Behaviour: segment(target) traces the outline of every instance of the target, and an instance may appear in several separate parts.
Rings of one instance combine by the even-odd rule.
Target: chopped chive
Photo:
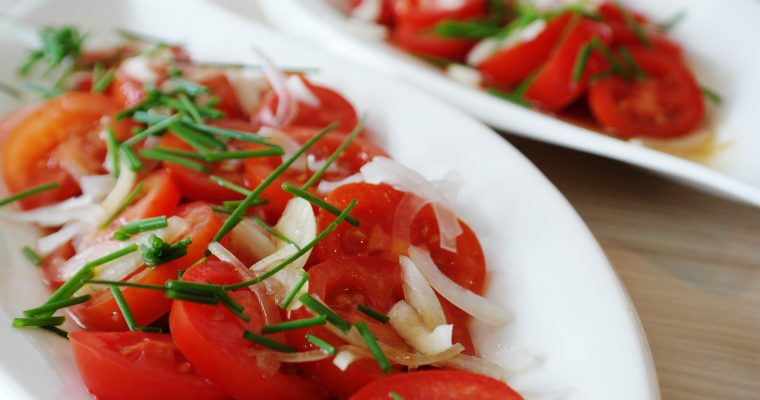
[[[365,116],[362,117],[354,128],[334,152],[327,158],[325,162],[309,179],[308,181],[301,186],[301,190],[306,190],[317,182],[322,177],[329,167],[331,165],[336,161],[349,145],[356,137],[360,133],[364,126]]]
[[[647,47],[651,47],[651,42],[644,31],[642,27],[636,20],[633,14],[626,8],[620,4],[616,1],[615,3],[617,7],[622,14],[626,25],[632,30],[634,34],[637,38],[643,45]]]
[[[152,290],[164,291],[168,290],[166,286],[136,283],[135,282],[121,281],[103,280],[91,279],[86,283],[95,284],[99,284],[112,286],[125,287],[137,288],[141,289]]]
[[[185,256],[187,253],[187,248],[191,243],[191,238],[185,238],[173,244],[169,244],[167,243],[157,236],[153,234],[149,239],[150,247],[143,244],[140,245],[140,249],[142,254],[142,258],[149,267],[156,267]]]
[[[166,282],[166,287],[170,290],[191,294],[204,295],[210,296],[213,295],[219,291],[224,289],[224,287],[220,285],[209,283],[192,282],[184,281],[170,280]]]
[[[145,109],[155,106],[159,104],[162,93],[156,90],[148,90],[144,98],[138,103],[115,114],[115,120],[123,120],[124,118],[132,116],[134,119],[134,115],[135,115]]]
[[[208,176],[212,181],[220,186],[231,190],[238,193],[246,196],[250,194],[250,190],[246,188],[224,179],[214,175]]]
[[[142,162],[133,151],[130,147],[124,146],[120,146],[121,151],[121,155],[126,161],[131,171],[138,171],[143,168]]]
[[[65,317],[61,316],[49,317],[18,317],[13,319],[12,326],[17,328],[28,327],[34,327],[55,326],[62,325],[65,321]]]
[[[336,349],[333,345],[322,339],[308,332],[305,337],[307,341],[308,341],[318,347],[326,353],[330,355],[336,355]]]
[[[356,200],[352,200],[342,213],[310,242],[290,257],[276,266],[266,272],[251,280],[226,286],[226,290],[246,287],[260,282],[272,276],[289,265],[310,250],[327,235],[333,231],[342,220],[346,218],[352,209],[356,206],[357,202]]]
[[[276,229],[268,224],[259,217],[255,215],[251,217],[258,225],[268,233],[273,236],[279,240],[292,245],[296,247],[299,251],[301,248],[299,245]]]
[[[683,20],[686,16],[686,10],[682,10],[677,13],[658,25],[658,27],[663,33],[667,33],[671,30]]]
[[[51,190],[59,187],[59,182],[51,182],[49,183],[33,187],[17,193],[2,199],[0,199],[0,207],[4,206],[15,201],[29,197],[45,191]]]
[[[242,320],[246,322],[250,322],[250,317],[243,313],[245,307],[233,299],[229,294],[224,291],[220,289],[216,293],[222,305],[235,315]]]
[[[621,56],[628,64],[634,72],[636,78],[641,80],[646,78],[646,73],[640,67],[627,49],[623,47],[619,52]]]
[[[191,151],[159,146],[155,146],[151,148],[161,152],[170,154],[190,159],[204,161],[207,159],[203,155],[196,152]]]
[[[287,160],[270,173],[270,175],[266,178],[254,189],[251,192],[226,220],[220,229],[213,238],[212,241],[218,241],[239,223],[242,219],[246,211],[253,201],[258,198],[263,191],[279,176],[305,152],[315,143],[325,135],[336,127],[337,123],[332,123],[307,141]]]
[[[95,81],[92,87],[92,92],[97,93],[101,93],[105,91],[115,78],[116,68],[111,68],[107,71]]]
[[[327,322],[327,315],[320,315],[315,317],[284,322],[265,326],[261,328],[261,333],[266,334],[276,333],[309,327],[323,325]]]
[[[368,316],[384,324],[388,322],[390,318],[386,315],[379,312],[365,305],[360,303],[357,307],[358,310]]]
[[[219,152],[211,152],[206,155],[206,160],[210,162],[235,159],[243,159],[261,157],[280,156],[284,154],[284,150],[280,147],[272,147],[264,149],[231,151]]]
[[[303,287],[309,278],[309,274],[304,271],[298,281],[289,292],[284,299],[280,305],[281,309],[287,309],[290,305],[298,293]]]
[[[226,150],[226,145],[222,142],[210,135],[204,132],[196,130],[189,126],[181,123],[174,123],[169,128],[173,134],[190,145],[198,151],[202,153],[212,148],[222,150]]]
[[[390,391],[388,394],[391,399],[392,400],[403,400],[403,397],[402,397],[397,393],[393,391]]]
[[[0,92],[2,92],[15,99],[20,99],[22,94],[21,90],[20,90],[9,84],[0,81]]]
[[[514,93],[510,93],[506,92],[493,88],[487,88],[486,92],[491,95],[510,102],[523,107],[529,108],[531,107],[530,103],[520,96],[515,95]]]
[[[157,122],[152,117],[158,117],[147,113],[137,112],[133,118],[137,121],[145,123],[149,118],[155,122],[137,134],[124,141],[123,146],[131,147],[148,137],[148,136],[158,134],[166,129],[181,117],[181,115],[177,114],[167,117],[161,117]],[[141,120],[138,119],[138,115],[142,115],[146,117]]]
[[[475,20],[467,21],[451,20],[447,19],[436,24],[433,28],[433,32],[438,36],[453,38],[457,38],[478,39],[493,36],[501,32],[503,28],[496,25],[494,21],[486,20]]]
[[[133,234],[164,228],[168,226],[168,219],[164,216],[160,216],[158,217],[153,217],[129,222],[125,224],[113,234],[114,238],[121,240],[128,240]]]
[[[575,62],[573,69],[572,76],[572,81],[576,82],[580,81],[582,75],[588,61],[589,56],[592,49],[592,43],[590,42],[583,45],[580,50]]]
[[[377,361],[378,364],[383,372],[388,373],[391,371],[391,366],[388,360],[385,355],[380,348],[375,338],[370,331],[367,326],[365,322],[358,322],[354,325],[359,332],[363,338],[369,349]]]
[[[119,142],[115,135],[113,128],[109,126],[105,131],[105,140],[107,148],[107,152],[109,159],[111,169],[111,173],[114,177],[118,178],[120,174],[120,159]]]
[[[203,304],[211,305],[215,305],[219,304],[219,298],[213,295],[201,295],[191,294],[180,292],[173,290],[167,290],[165,296],[170,299]]]
[[[226,214],[230,214],[235,210],[227,208],[223,206],[211,204],[210,206],[213,211],[219,213]]]
[[[323,199],[308,192],[297,188],[286,182],[282,184],[281,188],[285,191],[303,199],[315,205],[320,208],[337,216],[341,214],[342,210],[339,208],[329,203]],[[359,221],[355,218],[351,216],[346,216],[345,221],[355,226],[359,227]]]
[[[197,123],[203,123],[203,117],[201,116],[197,106],[193,103],[185,93],[181,93],[176,97],[178,98],[183,110],[188,113],[191,118]]]
[[[201,172],[206,172],[210,169],[204,165],[173,154],[161,151],[157,148],[141,149],[140,151],[140,155],[145,158],[155,160],[172,163]]]
[[[69,333],[66,331],[57,327],[58,326],[42,326],[40,328],[51,332],[67,340],[69,339],[68,336]]]
[[[243,334],[243,338],[259,345],[270,349],[275,351],[287,353],[293,353],[297,351],[297,350],[289,346],[276,341],[261,335],[256,334],[247,330],[245,330]]]
[[[21,250],[24,255],[32,264],[36,266],[40,266],[42,264],[43,260],[40,255],[37,254],[33,249],[28,246],[23,246]]]
[[[323,316],[333,325],[345,333],[349,331],[351,327],[350,323],[331,310],[321,302],[306,292],[298,298],[304,305],[307,308],[318,315]]]
[[[118,287],[111,284],[109,288],[128,327],[130,331],[135,331],[138,326],[130,309],[121,291]]]
[[[208,125],[195,123],[188,121],[183,121],[182,124],[187,125],[197,130],[207,133],[212,134],[228,139],[237,139],[243,141],[264,144],[273,147],[281,147],[271,143],[264,137],[260,135],[248,132],[225,129]]]
[[[24,311],[24,314],[29,317],[32,317],[44,314],[52,314],[60,309],[79,304],[83,303],[89,300],[92,297],[89,295],[82,295],[84,296],[73,297],[75,298],[66,299],[43,305],[38,307],[32,308]]]
[[[202,264],[208,261],[208,257],[202,257],[195,262],[184,270],[183,270],[179,272],[183,272],[198,265]],[[182,276],[180,274],[179,278],[180,280]]]
[[[604,43],[600,41],[598,37],[594,37],[590,42],[594,49],[600,52],[607,60],[611,64],[613,72],[617,73],[623,76],[624,78],[629,79],[631,78],[629,73],[627,69],[623,67],[617,59],[614,54]]]
[[[194,98],[201,94],[207,93],[209,92],[209,88],[200,84],[184,79],[175,78],[168,81],[168,85],[169,84],[173,90],[183,92],[190,96]],[[179,71],[181,74],[181,70],[176,70]]]
[[[700,88],[704,96],[709,100],[717,104],[722,104],[723,100],[722,98],[717,92],[710,88],[705,86],[700,86]]]
[[[101,229],[105,228],[113,222],[128,206],[132,204],[141,193],[143,189],[144,183],[140,181],[134,188],[109,216],[105,219],[104,223],[100,225]]]

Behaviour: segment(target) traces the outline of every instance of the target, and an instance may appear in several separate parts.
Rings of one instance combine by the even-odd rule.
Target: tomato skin
[[[210,96],[216,97],[220,98],[220,102],[215,108],[225,112],[225,117],[229,119],[234,118],[241,118],[243,114],[236,95],[235,89],[224,74],[217,74],[204,77],[198,83],[209,88]]]
[[[393,8],[396,16],[399,23],[406,24],[417,27],[429,27],[443,20],[464,20],[482,16],[486,13],[486,0],[465,0],[457,7],[443,7],[434,1],[420,0],[394,0]]]
[[[619,5],[612,3],[604,3],[598,7],[597,11],[602,17],[605,23],[612,29],[613,35],[612,45],[615,47],[622,46],[637,46],[644,45],[636,34],[628,25]],[[678,59],[682,58],[683,52],[680,46],[652,27],[648,20],[642,15],[634,11],[629,11],[636,22],[640,25],[652,47],[665,52]]]
[[[390,326],[381,324],[358,311],[356,307],[361,303],[386,314],[394,304],[404,298],[399,263],[372,257],[355,256],[334,258],[309,268],[309,292],[321,299],[342,317],[352,323],[364,320],[375,337],[382,342],[398,348],[407,349],[406,345]],[[318,361],[301,364],[301,369],[328,390],[331,395],[344,400],[366,385],[385,376],[375,360],[363,359],[352,363],[345,371],[341,371],[332,362],[332,358]],[[317,348],[306,340],[306,335],[310,333],[337,346],[346,344],[324,327],[313,327],[286,332],[288,344],[302,351],[313,350]],[[306,309],[301,308],[292,312],[291,320],[307,318],[313,316]],[[395,368],[393,373],[398,373],[401,369]]]
[[[157,400],[214,400],[226,398],[222,392],[202,376],[197,374],[177,349],[169,335],[137,332],[89,332],[82,331],[69,333],[73,352],[82,377],[89,391],[97,398],[103,400],[130,400],[134,399]]]
[[[460,62],[465,60],[470,49],[478,42],[474,40],[442,37],[438,35],[428,27],[420,27],[410,24],[400,23],[390,32],[390,41],[400,48],[420,56],[436,57]]]
[[[259,367],[257,357],[250,355],[251,351],[260,350],[259,346],[242,338],[245,329],[258,333],[262,326],[280,321],[279,312],[269,296],[258,297],[248,287],[227,293],[246,308],[244,312],[252,319],[247,324],[221,305],[214,306],[180,301],[174,301],[169,319],[171,331],[177,346],[201,373],[215,383],[228,395],[236,399],[270,399],[274,400],[325,399],[325,395],[315,383],[304,377],[286,374],[283,370],[267,373]],[[188,270],[183,276],[184,281],[224,284],[241,282],[240,274],[229,264],[217,261],[209,261]],[[266,315],[260,310],[275,307],[274,314]],[[281,340],[278,335],[268,335],[276,340]],[[268,305],[260,302],[271,302]]]
[[[457,254],[440,248],[437,222],[432,208],[429,204],[422,208],[416,216],[400,215],[405,212],[400,205],[406,194],[386,185],[376,185],[364,183],[351,183],[337,188],[324,198],[327,202],[343,209],[355,198],[358,202],[351,214],[361,222],[359,228],[348,224],[341,224],[329,235],[315,246],[313,256],[316,261],[324,261],[336,256],[347,255],[366,255],[379,257],[392,261],[397,261],[400,255],[405,255],[410,244],[425,247],[442,272],[464,287],[476,293],[482,292],[485,275],[485,259],[480,245],[474,233],[467,225],[460,221],[463,232],[457,239]],[[410,238],[405,239],[394,233],[395,220],[413,218],[410,228]],[[320,210],[317,216],[318,229],[323,229],[334,220],[335,216]]]
[[[550,112],[558,111],[567,106],[581,95],[588,85],[588,77],[602,71],[606,68],[606,60],[596,52],[592,52],[579,81],[573,81],[573,70],[578,56],[582,48],[593,39],[596,38],[604,44],[609,45],[612,39],[611,29],[605,24],[575,15],[566,30],[563,38],[552,53],[550,57],[537,73],[536,77],[525,93],[525,97],[533,103],[537,108]]]
[[[164,285],[167,280],[177,278],[178,271],[185,269],[203,257],[208,244],[221,226],[221,222],[208,205],[201,203],[189,203],[179,208],[176,214],[189,222],[191,227],[187,235],[193,241],[188,247],[186,256],[156,267],[143,269],[128,280],[143,284]],[[110,331],[127,329],[126,324],[117,304],[108,289],[98,293],[89,301],[78,306],[72,307],[71,311],[77,323],[91,330]],[[144,326],[149,324],[168,312],[172,304],[171,300],[165,297],[163,292],[159,291],[136,288],[124,287],[122,293],[130,308],[138,325]]]
[[[136,79],[129,76],[121,67],[116,73],[113,81],[110,87],[110,95],[124,108],[132,107],[144,99],[145,95],[144,85]]]
[[[120,110],[119,106],[105,95],[81,92],[71,92],[49,100],[22,119],[13,124],[4,141],[1,153],[3,178],[10,192],[15,193],[34,186],[51,182],[59,182],[59,187],[21,200],[17,203],[24,209],[33,208],[58,202],[78,194],[80,190],[75,180],[65,168],[65,163],[71,161],[85,169],[94,169],[86,173],[93,174],[102,170],[102,162],[105,156],[105,146],[98,136],[98,128],[103,118]]]
[[[570,13],[564,13],[547,22],[546,28],[536,38],[499,51],[482,62],[477,68],[482,73],[485,84],[504,90],[511,90],[526,78],[548,58],[574,14]]]
[[[486,376],[462,371],[428,370],[390,376],[366,387],[351,397],[351,400],[389,400],[389,392],[394,392],[406,400],[454,400],[474,398],[481,400],[523,400],[521,396],[504,383]]]
[[[667,53],[653,49],[631,47],[629,51],[636,62],[645,72],[647,76],[644,80],[627,81],[617,76],[611,76],[600,80],[591,86],[588,97],[589,105],[596,120],[604,129],[623,137],[644,137],[664,139],[679,137],[690,133],[697,129],[704,119],[704,101],[698,85],[687,67]]]
[[[294,101],[295,112],[291,119],[283,126],[275,126],[279,128],[286,126],[305,126],[323,128],[335,122],[340,129],[351,130],[358,122],[357,114],[351,103],[339,93],[329,88],[315,84],[305,78],[300,77],[311,93],[319,100],[319,104],[314,106],[298,100]],[[269,125],[264,114],[275,115],[278,109],[279,98],[273,89],[266,93],[257,109],[252,112],[251,121],[255,127]]]

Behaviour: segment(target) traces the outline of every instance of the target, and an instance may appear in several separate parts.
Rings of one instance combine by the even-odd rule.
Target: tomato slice
[[[316,105],[308,104],[301,100],[295,101],[295,113],[286,126],[296,125],[323,128],[336,121],[340,129],[351,130],[359,121],[355,110],[350,102],[338,92],[323,86],[315,84],[305,78],[301,77],[305,85],[320,103]],[[258,108],[252,112],[251,121],[257,126],[266,125],[267,120],[263,116],[264,114],[275,115],[278,109],[278,96],[274,90],[271,90],[264,95]]]
[[[627,23],[620,5],[613,3],[603,3],[597,10],[602,17],[605,23],[612,29],[613,35],[612,46],[631,46],[644,44],[634,31]],[[676,58],[681,59],[683,51],[680,46],[655,29],[644,16],[634,11],[629,11],[635,22],[640,25],[647,39],[654,48],[665,52]]]
[[[624,137],[645,137],[667,139],[681,136],[691,133],[702,123],[704,116],[704,101],[699,87],[690,71],[680,62],[666,53],[655,49],[631,48],[629,53],[646,74],[646,79],[628,81],[618,76],[610,76],[600,80],[591,86],[588,98],[591,109],[595,118],[604,129]]]
[[[190,203],[178,208],[176,215],[186,220],[192,226],[186,236],[190,238],[192,242],[187,249],[187,254],[180,258],[156,267],[145,267],[130,277],[128,281],[144,284],[163,285],[168,279],[176,279],[178,271],[185,269],[203,257],[208,244],[221,226],[221,222],[207,204],[200,203]],[[126,324],[118,307],[109,290],[98,292],[89,302],[70,308],[77,323],[89,329],[98,330],[126,330]],[[124,287],[122,292],[138,324],[142,326],[149,324],[168,312],[171,306],[171,300],[166,298],[163,292],[154,290],[129,287]]]
[[[394,304],[404,298],[399,263],[378,258],[358,256],[334,258],[309,268],[309,292],[317,296],[346,320],[352,322],[365,321],[375,337],[382,342],[398,348],[407,349],[407,345],[389,325],[384,325],[358,311],[357,306],[363,304],[382,313],[387,313]],[[375,360],[363,359],[352,363],[345,371],[341,371],[332,362],[332,358],[319,361],[301,364],[302,371],[319,382],[334,396],[344,400],[366,385],[385,376]],[[285,332],[289,343],[299,350],[312,350],[317,348],[306,340],[306,335],[310,333],[338,347],[345,343],[322,326]],[[291,319],[301,319],[313,316],[307,310],[301,308],[292,312]]]
[[[102,171],[102,162],[105,156],[105,145],[98,137],[101,121],[104,117],[119,111],[119,106],[106,96],[92,93],[72,92],[52,99],[20,120],[12,124],[2,147],[2,168],[3,178],[10,192],[18,192],[36,185],[52,182],[58,182],[60,187],[18,201],[21,207],[27,209],[58,202],[78,194],[80,190],[71,172],[86,174],[93,174]]]
[[[481,247],[475,234],[466,224],[460,221],[463,232],[457,239],[457,252],[453,253],[440,247],[438,225],[432,208],[429,204],[422,208],[416,216],[408,216],[409,210],[399,206],[407,195],[387,185],[376,185],[365,183],[354,183],[340,186],[325,197],[327,202],[343,209],[355,198],[358,202],[351,214],[360,221],[360,227],[355,227],[346,223],[339,224],[337,229],[316,245],[313,255],[317,261],[323,261],[339,255],[365,255],[381,257],[391,261],[398,261],[399,255],[405,255],[410,244],[425,247],[442,272],[462,286],[476,293],[482,292],[485,275],[485,260]],[[398,220],[412,219],[408,239],[394,233],[394,224]],[[334,220],[336,216],[320,210],[317,217],[319,230],[323,229]]]
[[[394,9],[398,22],[407,24],[418,27],[429,27],[443,20],[464,20],[482,16],[486,13],[486,0],[468,0],[460,1],[444,4],[444,2],[425,0],[394,0]]]
[[[242,117],[243,113],[239,104],[235,90],[225,74],[221,74],[208,75],[199,80],[199,84],[200,84],[209,88],[210,96],[216,97],[220,99],[220,103],[215,108],[225,112],[225,117],[229,119]]]
[[[522,400],[523,398],[506,384],[492,378],[473,373],[461,371],[430,370],[393,375],[373,383],[352,396],[350,400],[387,400],[391,398],[389,393],[393,392],[405,400],[457,400],[471,398],[476,398],[480,400]]]
[[[500,50],[481,63],[478,67],[483,76],[484,84],[504,90],[511,90],[528,77],[531,72],[537,68],[548,58],[574,14],[567,12],[559,15],[547,22],[545,29],[534,39]]]
[[[143,399],[148,400],[184,399],[191,400],[206,400],[225,399],[224,394],[208,380],[196,372],[193,367],[179,351],[168,334],[156,334],[137,332],[88,332],[82,331],[69,333],[72,349],[81,375],[89,391],[98,399],[119,400]]]
[[[121,67],[116,73],[113,81],[110,87],[111,96],[124,108],[132,107],[144,99],[145,95],[144,85],[136,79],[128,75]]]
[[[470,50],[478,42],[474,40],[444,37],[437,35],[430,27],[420,27],[404,23],[400,23],[394,27],[390,34],[390,41],[397,46],[405,50],[423,57],[427,57],[440,58],[453,61],[463,62]]]
[[[576,15],[565,30],[564,36],[546,62],[537,73],[533,81],[525,93],[525,97],[537,107],[548,112],[558,111],[567,106],[581,95],[586,88],[589,76],[601,72],[607,65],[606,60],[596,51],[592,52],[587,62],[583,73],[578,81],[573,81],[573,70],[582,48],[595,38],[607,45],[611,44],[612,32],[607,25]]]
[[[269,371],[262,369],[259,358],[253,352],[263,350],[259,346],[243,338],[244,328],[258,333],[263,325],[280,322],[279,310],[268,295],[258,296],[247,287],[229,293],[236,301],[245,307],[244,313],[252,319],[247,324],[221,305],[214,306],[175,300],[170,315],[170,327],[177,346],[196,368],[230,396],[237,399],[271,399],[275,400],[322,399],[326,397],[314,382],[301,376],[288,374],[284,369]],[[183,276],[184,281],[223,284],[239,283],[241,279],[238,271],[228,263],[210,261],[188,270]],[[283,335],[269,335],[277,341]]]

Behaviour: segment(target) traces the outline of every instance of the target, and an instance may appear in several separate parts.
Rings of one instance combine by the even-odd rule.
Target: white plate
[[[578,400],[658,399],[658,387],[647,344],[635,312],[625,292],[596,242],[575,212],[554,187],[530,163],[494,132],[463,114],[422,93],[367,72],[347,61],[312,50],[300,42],[284,38],[204,1],[51,1],[14,8],[14,13],[33,25],[75,23],[96,35],[118,26],[172,40],[183,40],[198,59],[257,62],[250,49],[254,44],[281,65],[319,67],[317,78],[346,93],[359,109],[369,111],[368,126],[379,133],[379,142],[400,161],[434,178],[450,170],[459,171],[465,182],[459,201],[459,212],[474,227],[484,246],[491,271],[487,296],[514,309],[515,320],[498,332],[478,324],[474,329],[477,345],[524,345],[542,359],[540,367],[512,381],[519,390],[542,391],[570,389]],[[81,399],[84,393],[65,340],[43,332],[10,328],[11,318],[26,308],[40,304],[47,292],[40,282],[39,272],[20,256],[19,248],[33,239],[32,229],[2,224],[0,228],[0,248],[5,260],[0,276],[0,387],[19,398],[54,399]],[[0,51],[4,56],[0,80],[10,80],[12,67],[18,60],[18,46],[3,45]]]
[[[353,33],[345,17],[325,0],[278,0],[261,2],[263,10],[275,26],[309,39],[367,65],[402,78],[448,101],[493,126],[511,133],[627,162],[653,171],[703,190],[760,207],[760,133],[760,114],[756,111],[760,100],[760,56],[753,38],[760,38],[760,2],[752,0],[715,1],[711,0],[631,0],[627,1],[657,20],[664,20],[686,9],[686,17],[672,32],[673,37],[685,47],[689,61],[701,83],[718,90],[724,98],[723,105],[713,109],[712,117],[718,144],[724,147],[702,165],[648,148],[602,135],[496,98],[480,90],[469,87],[453,80],[438,70],[380,40]],[[243,3],[238,1],[236,7],[245,10]]]

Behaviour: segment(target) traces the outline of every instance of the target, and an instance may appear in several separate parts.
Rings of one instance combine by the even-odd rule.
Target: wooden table
[[[601,244],[632,297],[644,326],[655,361],[663,400],[760,399],[760,209],[737,204],[704,194],[625,164],[524,139],[508,136],[509,141],[533,161],[570,201],[584,219]]]

